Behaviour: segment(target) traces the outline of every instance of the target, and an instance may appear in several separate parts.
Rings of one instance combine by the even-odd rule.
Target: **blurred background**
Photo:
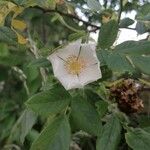
[[[37,117],[37,115],[25,110],[25,102],[29,97],[38,92],[43,88],[49,88],[54,84],[53,82],[54,78],[50,75],[45,79],[45,72],[37,67],[44,67],[50,66],[48,61],[44,58],[52,52],[56,48],[62,44],[67,43],[67,41],[71,41],[77,38],[89,35],[91,39],[97,41],[99,34],[99,27],[104,23],[103,16],[107,19],[116,18],[120,10],[120,1],[116,0],[100,0],[96,10],[91,1],[81,0],[67,0],[69,1],[58,0],[56,5],[52,5],[49,0],[31,0],[28,1],[24,0],[21,1],[17,0],[9,0],[14,4],[24,8],[22,12],[17,14],[16,18],[24,20],[27,26],[23,31],[16,29],[17,33],[21,35],[19,44],[15,42],[17,37],[11,33],[7,34],[3,34],[3,30],[0,28],[0,104],[0,150],[6,149],[11,150],[15,149],[18,150],[28,150],[32,142],[39,134],[42,128],[45,119]],[[123,0],[123,9],[120,17],[122,21],[120,24],[120,29],[117,40],[115,41],[114,46],[128,40],[149,40],[150,26],[150,0]],[[142,126],[148,126],[150,123],[150,98],[149,87],[147,85],[141,94],[141,96],[145,101],[146,106],[140,117],[138,119]],[[1,0],[0,3],[0,24],[11,28],[12,24],[11,22],[15,12],[9,9],[8,1]],[[41,8],[53,9],[57,6],[57,13],[52,11],[48,12]],[[77,30],[85,31],[81,34],[75,34],[76,29]],[[47,71],[52,72],[52,68],[49,67]],[[47,80],[47,84],[43,85],[43,81]],[[41,61],[35,62],[38,57]],[[31,126],[33,126],[32,130],[28,132]],[[145,79],[150,79],[147,75]],[[128,18],[127,20],[123,20],[124,18]],[[26,119],[30,116],[31,119]],[[84,145],[87,142],[83,141]],[[125,24],[130,21],[130,23]]]

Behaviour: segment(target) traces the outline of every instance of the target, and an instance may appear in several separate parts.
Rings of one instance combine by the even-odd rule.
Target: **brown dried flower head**
[[[138,87],[134,80],[130,79],[126,79],[124,80],[120,83],[118,83],[118,84],[111,87],[110,89],[111,95],[111,99],[115,99],[118,104],[118,106],[121,111],[126,113],[127,114],[140,112],[144,107],[143,102],[139,97],[139,93],[138,95],[139,89],[139,85]]]

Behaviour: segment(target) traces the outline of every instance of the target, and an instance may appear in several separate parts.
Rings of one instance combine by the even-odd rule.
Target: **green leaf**
[[[124,42],[116,46],[114,52],[116,53],[128,55],[141,55],[145,54],[146,55],[150,54],[150,42],[148,41],[128,41]]]
[[[144,115],[139,115],[138,117],[138,121],[139,125],[141,128],[145,128],[150,126],[150,117],[147,115],[142,114]],[[147,104],[146,103],[146,105],[147,105]]]
[[[96,0],[87,0],[87,4],[90,9],[96,11],[100,11],[101,10],[101,6],[99,2]]]
[[[123,19],[122,19],[119,26],[122,28],[125,28],[133,24],[134,22],[135,21],[129,18],[125,18]]]
[[[0,43],[0,57],[3,57],[8,56],[9,52],[7,44],[3,43]]]
[[[28,0],[13,0],[16,4],[20,5],[24,5],[27,1]],[[33,1],[34,0],[32,0],[32,1]]]
[[[8,79],[8,71],[7,67],[1,67],[0,80],[0,82]]]
[[[8,56],[0,57],[0,64],[4,65],[5,66],[14,66],[20,64],[25,60],[24,56],[16,54],[9,54]]]
[[[98,101],[96,104],[97,110],[101,118],[104,116],[107,111],[108,107],[108,103],[104,101]]]
[[[70,100],[70,96],[67,91],[63,88],[59,87],[56,87],[50,90],[39,93],[33,96],[28,100],[26,104],[30,108],[34,111],[40,114],[41,115],[48,117],[49,115],[53,115],[58,113],[64,110],[69,104]]]
[[[9,114],[5,112],[6,113],[4,114],[4,112],[0,114],[3,115],[7,115],[6,116],[6,118],[2,119],[0,125],[0,141],[2,141],[7,138],[10,134],[10,132],[12,128],[12,127],[16,120],[14,116],[10,115]]]
[[[129,146],[134,150],[149,150],[150,146],[150,133],[147,132],[141,129],[133,129],[133,131],[128,131],[125,135],[126,141]]]
[[[77,40],[80,38],[82,38],[86,36],[86,33],[83,31],[75,33],[69,35],[69,39],[70,41]]]
[[[125,55],[129,57],[132,63],[135,67],[135,68],[139,69],[141,73],[148,74],[149,76],[150,72],[150,59],[148,55],[150,54],[150,42],[146,41],[137,41],[139,42],[133,41],[128,41],[126,42],[125,42],[117,46],[116,47],[114,52],[120,54],[121,56]],[[144,56],[142,55],[146,55],[147,56]]]
[[[129,72],[129,73],[134,71],[134,69],[130,63],[127,59],[126,56],[118,54],[114,52],[111,52],[103,50],[102,53],[104,59],[108,67],[117,75],[124,74],[122,73],[128,72]]]
[[[38,90],[39,92],[40,87],[41,89],[41,84],[42,80],[40,76],[38,76],[35,80],[31,81],[27,81],[27,87],[28,85],[30,95],[32,95],[36,93]]]
[[[66,116],[61,116],[57,118],[56,118],[45,127],[38,138],[34,141],[30,149],[31,150],[69,150],[70,140],[71,137],[70,132],[70,128],[68,120]]]
[[[103,57],[101,57],[108,67],[115,73],[120,75],[126,72],[132,73],[132,74],[136,71],[134,70],[138,70],[142,73],[150,75],[148,74],[150,74],[149,70],[150,70],[149,66],[150,62],[149,60],[150,50],[150,42],[146,41],[127,41],[123,43],[116,46],[114,50],[112,51],[101,50],[101,53]]]
[[[147,30],[143,22],[137,22],[136,26],[136,30],[138,34],[143,34],[147,32]]]
[[[50,66],[50,62],[45,58],[38,58],[40,59],[36,59],[31,62],[28,66],[28,67],[32,66],[37,67],[46,67]]]
[[[139,13],[143,15],[144,16],[150,13],[149,9],[150,11],[150,4],[148,3],[147,3],[142,6],[140,8],[138,12]]]
[[[9,141],[13,141],[16,140],[22,143],[24,142],[26,136],[29,132],[35,123],[37,118],[37,115],[33,112],[27,109],[26,109],[19,118],[12,129],[9,139]],[[18,138],[19,136],[19,139]]]
[[[34,129],[32,129],[28,134],[26,137],[26,138],[30,143],[34,143],[32,142],[34,141],[38,138],[40,133],[36,130]]]
[[[77,129],[79,129],[89,133],[93,135],[97,135],[96,136],[100,134],[102,125],[100,119],[100,118],[93,105],[92,105],[86,100],[81,97],[78,96],[77,98],[77,96],[73,98],[71,105],[71,118],[73,122],[77,127]]]
[[[104,126],[101,134],[97,140],[96,150],[114,150],[119,149],[117,148],[120,140],[121,132],[121,125],[117,117],[113,116]]]
[[[98,43],[98,47],[104,48],[108,48],[113,45],[113,44],[115,41],[117,37],[118,31],[118,25],[117,21],[113,20],[109,21],[109,22],[102,25],[99,33]]]
[[[138,68],[141,72],[145,74],[150,75],[150,56],[130,56],[131,59],[136,68]]]
[[[135,69],[137,69],[142,72],[140,73],[148,74],[149,76],[150,72],[149,70],[150,70],[149,66],[150,62],[149,56],[147,56],[148,55],[150,54],[150,42],[146,41],[126,41],[121,44],[117,45],[113,51],[112,52],[103,50],[102,52],[101,50],[102,57],[109,68],[115,73],[121,74],[126,72],[133,73],[135,72]],[[145,55],[146,55],[146,56],[142,56]]]
[[[95,90],[92,90],[97,93],[102,100],[105,101],[109,99],[109,94],[108,90],[103,83],[100,83],[99,87]]]
[[[38,68],[37,68],[34,66],[27,66],[29,67],[25,67],[24,70],[23,69],[25,76],[26,74],[27,80],[28,83],[33,81],[39,76],[39,72]]]
[[[62,22],[62,25],[66,26],[66,27],[74,32],[82,32],[82,30],[75,29],[74,27],[69,25],[60,14],[57,13],[56,15],[58,15],[58,19],[60,22],[61,24]]]
[[[85,91],[81,91],[81,95],[85,95],[87,101],[93,105],[95,105],[95,102],[99,101],[100,99],[99,95],[96,93],[94,88],[92,86],[91,88],[85,89],[83,90]]]
[[[10,44],[16,44],[17,42],[17,37],[14,31],[13,32],[10,28],[6,27],[0,27],[0,42],[4,42]]]
[[[44,7],[48,8],[47,7],[51,9],[55,9],[56,3],[56,1],[54,0],[41,0],[43,1],[39,0],[13,0],[17,5],[21,5],[22,7],[22,5],[27,7],[32,6],[36,6],[37,5],[41,7],[42,7],[46,8]]]
[[[143,130],[149,133],[150,133],[150,126],[148,127],[143,128]]]

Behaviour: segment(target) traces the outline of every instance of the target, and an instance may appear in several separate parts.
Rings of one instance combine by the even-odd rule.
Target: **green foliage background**
[[[150,31],[150,5],[149,0],[134,0],[130,1],[126,0],[106,0],[101,3],[96,0],[72,0],[68,1],[58,0],[1,0],[0,3],[0,149],[5,150],[66,150],[81,150],[131,150],[149,150],[150,144],[150,120],[149,116],[150,100],[148,95],[150,83],[149,79],[150,71],[150,38],[139,41],[127,41],[116,46],[112,45],[117,39],[118,32],[122,28],[129,28],[136,21],[136,27],[131,30],[136,30],[139,35]],[[54,79],[51,63],[45,58],[61,46],[80,38],[84,41],[90,40],[89,34],[100,29],[97,45],[97,54],[100,61],[103,78],[91,84],[87,85],[84,89],[67,91],[62,86],[55,78]],[[132,78],[147,89],[144,94],[140,93],[144,98],[145,108],[141,114],[127,115],[119,110],[116,103],[109,100],[109,87],[116,84],[124,78]],[[129,12],[133,10],[138,11],[135,20],[128,18],[121,19],[121,12]],[[81,11],[89,21],[83,21],[79,15],[78,17],[77,9]],[[84,24],[79,26],[79,21]],[[104,21],[105,17],[108,21]]]

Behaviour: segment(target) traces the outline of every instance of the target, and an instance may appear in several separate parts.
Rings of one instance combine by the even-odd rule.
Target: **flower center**
[[[68,57],[65,64],[65,68],[69,74],[76,75],[80,74],[85,68],[86,66],[86,64],[83,58],[79,57],[81,58],[76,57],[78,56],[72,55]]]

